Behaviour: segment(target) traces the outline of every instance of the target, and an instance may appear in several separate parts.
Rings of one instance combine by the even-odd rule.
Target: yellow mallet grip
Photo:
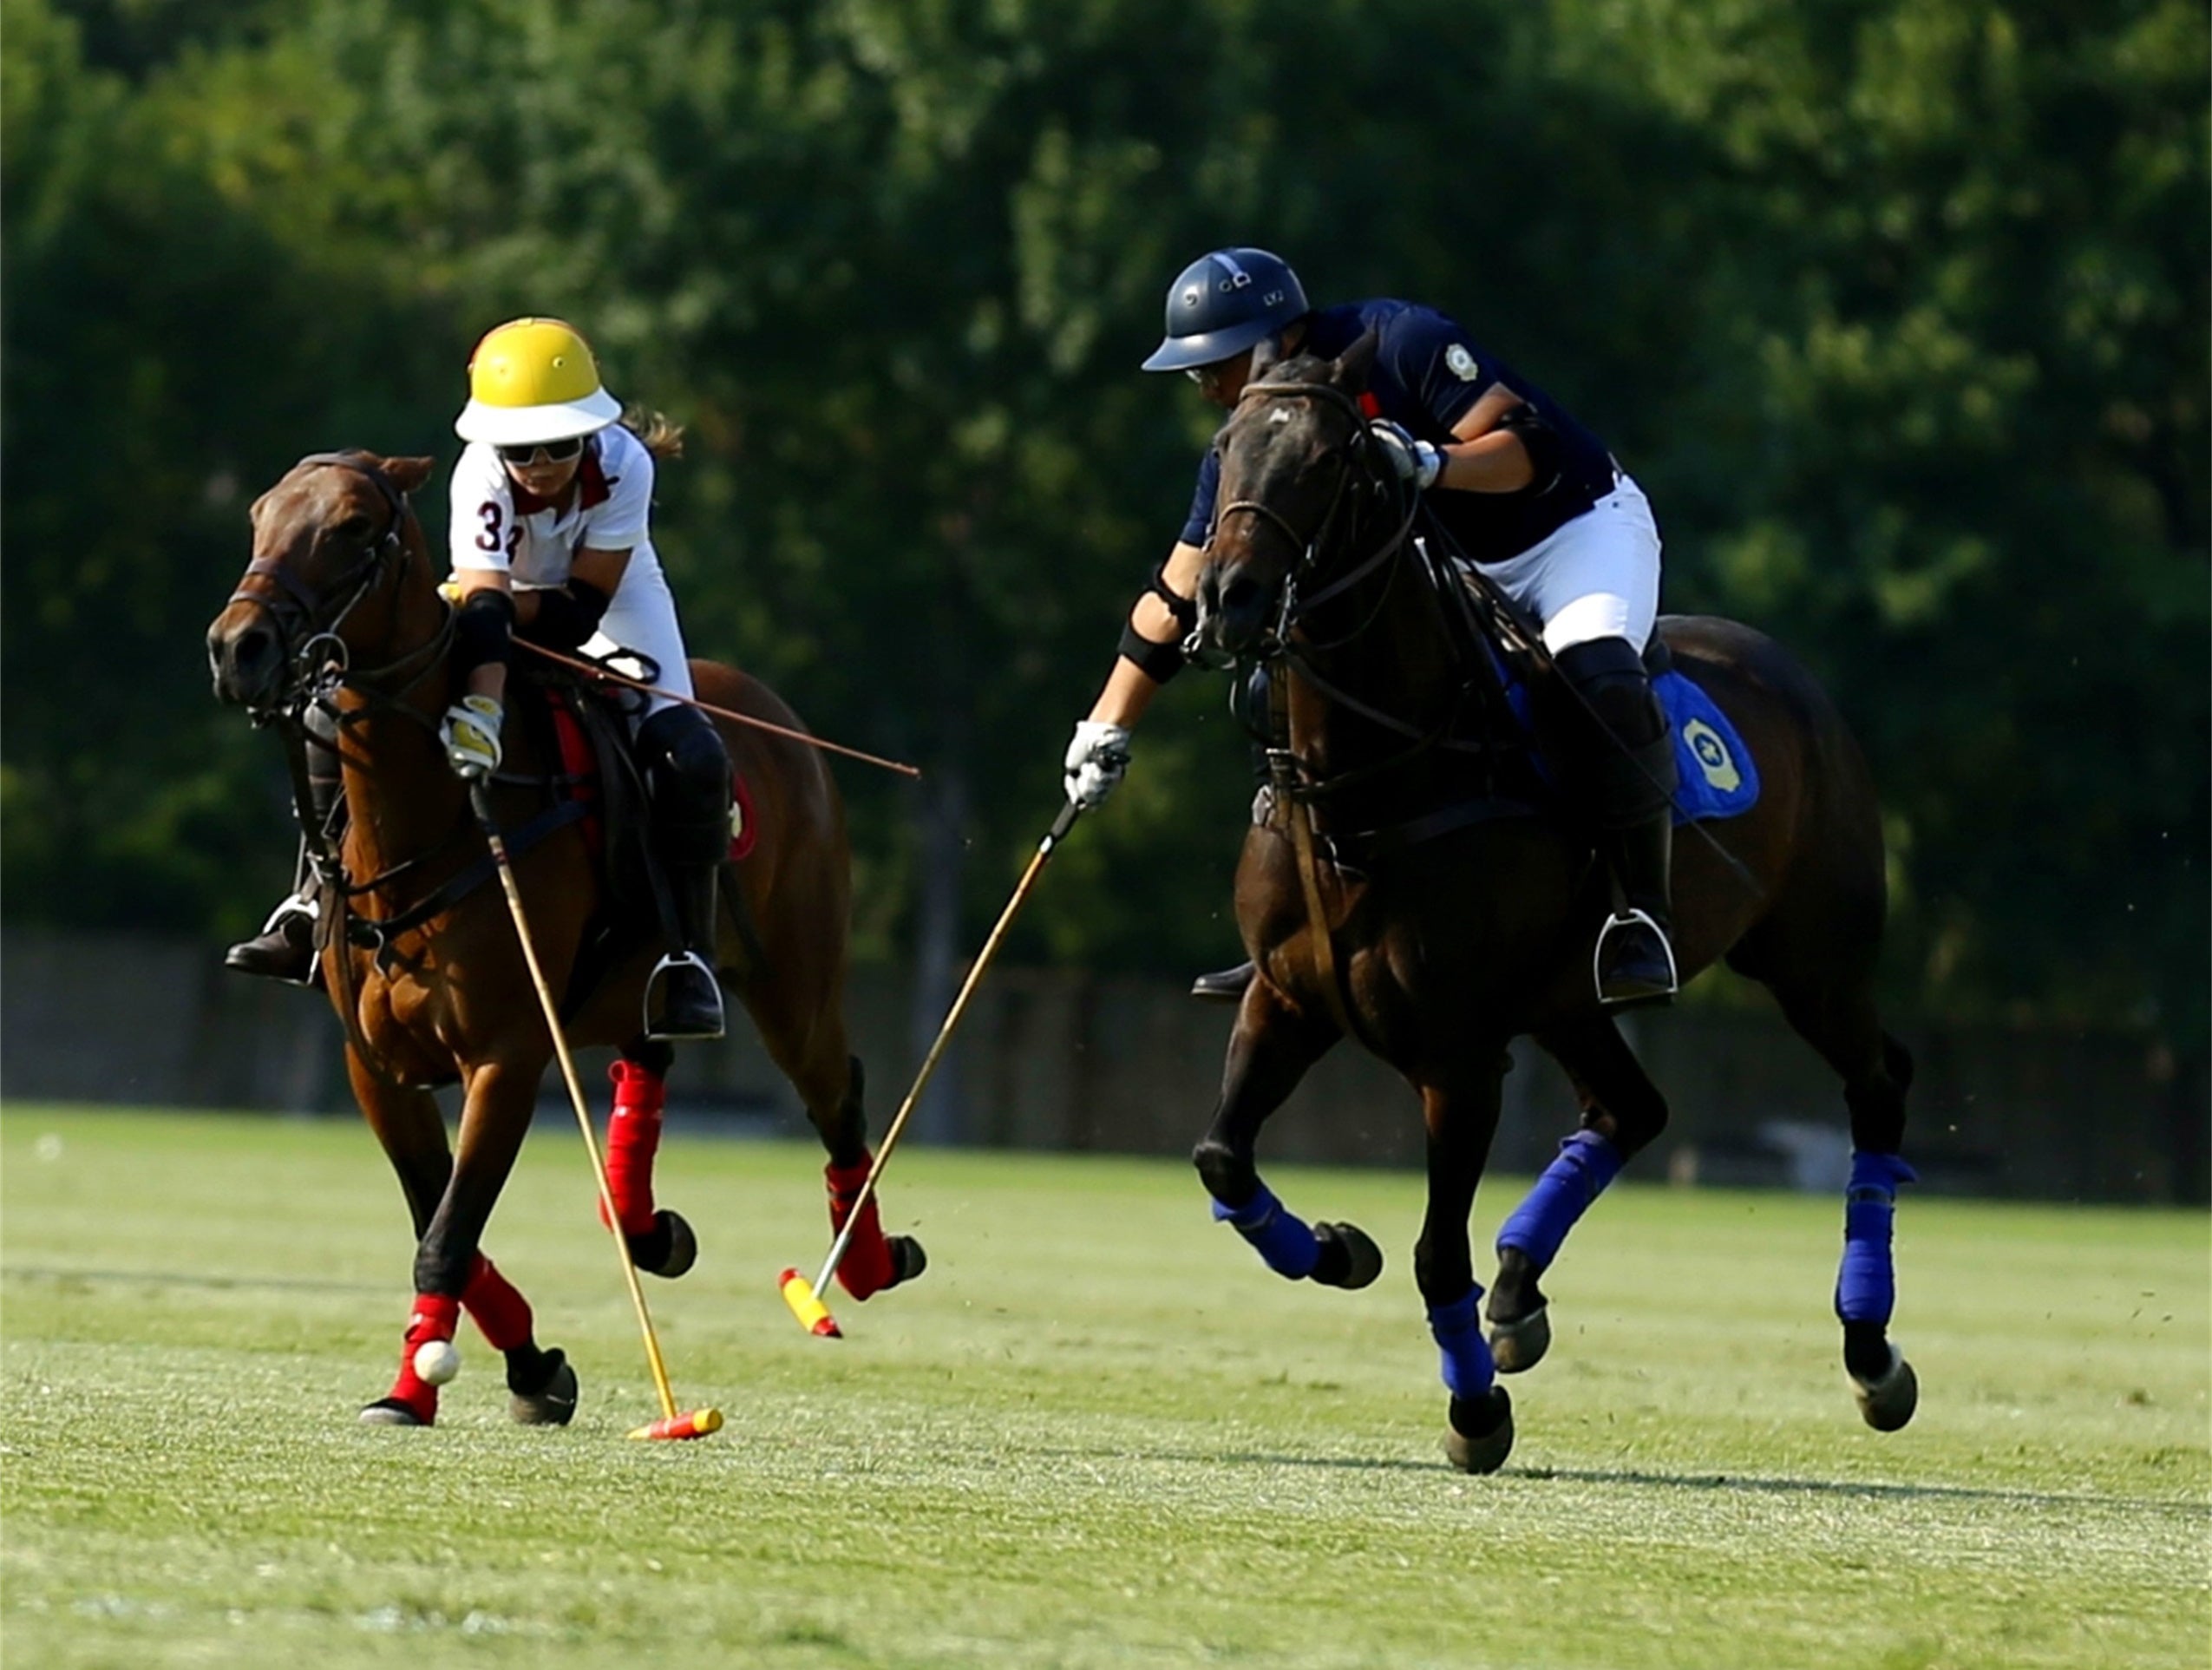
[[[683,1440],[704,1438],[720,1429],[723,1423],[722,1412],[717,1408],[704,1407],[695,1411],[652,1422],[631,1431],[627,1436],[633,1440]]]
[[[798,1269],[787,1267],[779,1277],[781,1295],[801,1326],[817,1337],[842,1339],[841,1330],[806,1277]]]

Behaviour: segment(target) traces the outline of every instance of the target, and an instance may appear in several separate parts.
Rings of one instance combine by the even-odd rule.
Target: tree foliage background
[[[893,957],[912,942],[922,866],[965,860],[970,943],[1057,800],[1057,756],[1108,667],[1121,612],[1176,530],[1208,418],[1180,380],[1140,377],[1169,278],[1208,246],[1253,241],[1292,258],[1318,298],[1400,293],[1441,305],[1586,416],[1651,490],[1667,539],[1666,606],[1744,617],[1789,642],[1839,694],[1884,784],[1899,887],[1890,983],[1919,1012],[2152,1025],[2189,1052],[2204,1049],[2208,727],[2207,17],[2186,0],[0,0],[0,259],[4,259],[3,882],[8,920],[219,933],[250,926],[288,875],[291,835],[275,750],[206,697],[200,638],[246,557],[245,506],[302,453],[346,444],[451,457],[468,349],[488,325],[520,311],[568,316],[593,337],[611,385],[690,425],[690,459],[664,473],[657,529],[695,649],[763,673],[826,734],[923,762],[930,789],[843,770],[855,815],[863,953]],[[1146,724],[1129,787],[1061,860],[1024,927],[1030,956],[1183,971],[1231,953],[1226,892],[1249,780],[1216,683],[1187,677]]]

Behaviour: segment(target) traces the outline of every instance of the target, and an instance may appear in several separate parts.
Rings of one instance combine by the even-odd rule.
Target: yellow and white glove
[[[502,760],[501,737],[504,711],[501,702],[490,697],[471,694],[448,708],[439,730],[451,767],[465,780],[473,782],[495,771]]]
[[[1064,788],[1069,801],[1087,809],[1101,806],[1123,777],[1129,765],[1130,733],[1125,726],[1086,719],[1077,724],[1064,760]]]

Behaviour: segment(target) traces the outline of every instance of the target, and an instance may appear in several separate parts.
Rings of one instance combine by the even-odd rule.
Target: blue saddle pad
[[[1737,817],[1751,810],[1757,802],[1761,787],[1756,762],[1728,717],[1702,688],[1679,671],[1668,671],[1652,682],[1673,736],[1679,782],[1673,802],[1676,823]]]
[[[1679,781],[1672,805],[1675,823],[1733,818],[1750,811],[1758,800],[1761,785],[1755,761],[1731,721],[1703,689],[1679,671],[1670,670],[1652,681],[1673,737]],[[1530,728],[1528,690],[1502,660],[1498,665],[1513,711],[1525,730]],[[1548,782],[1549,772],[1538,755],[1539,766]]]

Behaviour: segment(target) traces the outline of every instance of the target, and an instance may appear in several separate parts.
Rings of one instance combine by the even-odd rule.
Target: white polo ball
[[[413,1364],[416,1375],[430,1385],[442,1386],[452,1381],[459,1373],[461,1365],[461,1354],[450,1341],[433,1339],[423,1343],[416,1352]]]

